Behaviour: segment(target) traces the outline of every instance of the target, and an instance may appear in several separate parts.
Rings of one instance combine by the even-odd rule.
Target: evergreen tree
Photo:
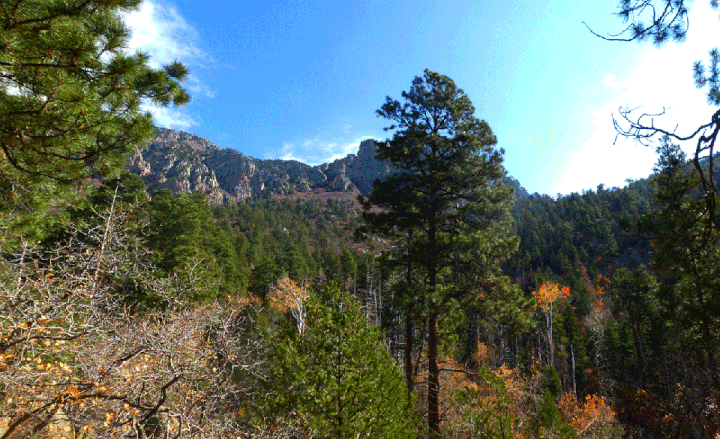
[[[720,303],[718,273],[720,262],[719,232],[714,223],[714,212],[707,209],[707,199],[696,167],[690,165],[681,149],[664,136],[658,149],[659,158],[656,170],[656,209],[640,221],[639,230],[652,241],[655,252],[652,266],[658,274],[657,278],[641,271],[629,272],[620,271],[616,277],[617,301],[620,319],[608,333],[606,343],[610,359],[618,365],[619,378],[630,385],[623,406],[645,406],[641,392],[632,391],[640,387],[645,392],[653,391],[662,398],[653,419],[637,415],[637,408],[629,408],[621,413],[625,420],[650,435],[671,434],[681,437],[713,437],[719,417],[720,371],[718,355],[720,335]]]
[[[475,110],[466,94],[448,77],[426,70],[423,77],[415,77],[410,91],[402,93],[404,104],[389,97],[377,114],[394,122],[388,130],[395,130],[393,139],[378,146],[377,159],[389,161],[399,171],[376,183],[369,199],[363,200],[364,218],[371,230],[391,236],[405,237],[403,243],[406,247],[397,257],[411,262],[414,270],[418,270],[423,280],[416,286],[423,293],[428,332],[428,425],[431,432],[438,433],[440,428],[438,350],[440,342],[438,320],[459,309],[460,303],[470,298],[491,297],[496,285],[503,283],[497,267],[516,249],[517,240],[508,238],[512,190],[501,182],[505,173],[502,163],[502,149],[495,148],[497,141],[488,124],[474,117]],[[376,205],[381,211],[371,210]]]
[[[657,210],[654,215],[650,215],[644,225],[654,235],[656,252],[654,265],[667,277],[670,288],[665,288],[661,299],[675,330],[675,335],[683,337],[684,341],[702,352],[700,368],[709,385],[720,391],[720,369],[718,355],[720,335],[720,297],[717,293],[720,289],[718,270],[720,263],[720,233],[713,223],[714,212],[708,211],[705,200],[698,196],[699,177],[695,169],[688,171],[684,153],[666,137],[659,148]]]
[[[359,302],[347,293],[343,294],[332,283],[322,298],[310,293],[303,307],[307,310],[304,329],[300,332],[294,322],[286,321],[276,339],[271,342],[274,347],[272,372],[268,381],[269,405],[275,416],[293,419],[307,429],[312,437],[343,438],[417,438],[417,422],[413,401],[406,398],[401,373],[382,345],[379,327],[368,325]]]
[[[648,271],[620,269],[616,273],[614,278],[615,300],[618,311],[618,324],[626,327],[632,338],[632,355],[618,359],[617,367],[625,381],[633,381],[635,385],[644,388],[648,380],[648,375],[653,377],[653,382],[657,382],[658,376],[651,376],[653,371],[658,372],[662,364],[661,349],[663,333],[664,319],[658,319],[662,312],[658,305],[658,282]]]
[[[169,190],[154,192],[149,210],[150,224],[149,245],[154,252],[158,267],[169,273],[174,272],[186,280],[196,279],[203,287],[193,294],[196,299],[214,296],[219,293],[231,294],[244,293],[247,286],[247,265],[243,258],[239,257],[227,233],[216,224],[205,195],[199,192],[174,196]]]
[[[152,102],[164,105],[185,103],[189,98],[179,84],[187,74],[186,68],[177,62],[157,70],[149,67],[147,54],[127,52],[129,33],[119,13],[139,6],[141,0],[9,0],[0,3],[0,221],[8,233],[15,234],[32,230],[44,216],[43,207],[61,205],[69,197],[76,197],[78,189],[88,177],[110,175],[123,167],[128,152],[153,135],[152,117],[141,110],[141,102]]]

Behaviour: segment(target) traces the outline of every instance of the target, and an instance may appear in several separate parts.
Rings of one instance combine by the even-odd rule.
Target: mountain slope
[[[198,191],[205,192],[212,203],[234,203],[264,193],[283,195],[312,192],[357,192],[369,197],[374,180],[395,172],[390,163],[378,161],[375,157],[377,146],[375,140],[365,140],[361,143],[357,154],[351,154],[334,162],[313,166],[292,160],[262,160],[246,156],[235,150],[222,148],[200,137],[190,134],[158,127],[155,137],[146,148],[134,154],[125,168],[142,178],[149,192],[167,188],[174,193]],[[506,183],[515,189],[519,198],[527,197],[527,193],[517,180],[507,176]]]
[[[221,148],[205,139],[187,133],[159,128],[155,137],[146,148],[135,153],[126,167],[131,172],[141,176],[149,191],[168,189],[174,192],[200,191],[206,193],[213,203],[233,203],[264,192],[282,195],[316,190],[350,192],[356,191],[368,196],[375,179],[392,172],[391,166],[377,161],[374,156],[376,148],[374,140],[366,140],[361,143],[358,153],[330,163],[314,166],[291,160],[262,160],[248,157],[234,150]]]

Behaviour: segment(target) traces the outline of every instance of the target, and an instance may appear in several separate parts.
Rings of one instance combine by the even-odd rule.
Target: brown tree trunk
[[[433,312],[429,315],[428,326],[428,426],[432,437],[439,435],[440,429],[439,394],[439,379],[438,356],[438,340],[437,313]]]
[[[405,376],[408,393],[408,400],[410,400],[414,387],[414,380],[412,356],[413,338],[412,306],[410,306],[406,309],[405,320],[405,345],[404,356]],[[408,257],[406,275],[406,286],[408,294],[410,294],[412,282],[412,266],[410,258]],[[412,240],[412,231],[410,231],[408,243]]]
[[[637,381],[641,389],[645,387],[644,379],[645,381],[645,369],[646,369],[643,352],[643,348],[637,323],[633,323],[632,328],[633,336],[636,354],[636,360],[638,365],[637,370]]]
[[[428,302],[428,306],[430,307],[428,319],[428,426],[431,437],[439,437],[440,429],[439,394],[438,342],[438,312],[434,302],[437,284],[438,264],[436,247],[437,243],[437,232],[436,215],[439,209],[433,204],[433,213],[429,221],[428,240],[429,253],[428,272],[428,284],[430,295]],[[436,194],[440,191],[433,187],[432,194]]]

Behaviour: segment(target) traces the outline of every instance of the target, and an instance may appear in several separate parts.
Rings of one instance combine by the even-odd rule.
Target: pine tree
[[[323,297],[303,291],[292,300],[287,300],[287,293],[273,294],[273,303],[280,303],[286,309],[297,311],[300,297],[306,314],[303,326],[298,325],[298,312],[292,313],[292,324],[285,324],[273,340],[272,368],[267,383],[268,400],[265,414],[271,414],[299,424],[313,437],[342,438],[417,438],[417,421],[413,400],[408,401],[403,389],[404,385],[401,373],[381,343],[381,334],[378,326],[369,325],[359,302],[350,295],[341,293],[332,281]]]
[[[657,210],[646,218],[640,226],[654,236],[655,252],[654,266],[666,277],[666,286],[660,296],[662,305],[668,310],[667,314],[680,343],[699,350],[701,361],[697,368],[708,382],[705,386],[720,390],[720,360],[718,352],[720,348],[720,297],[717,293],[720,288],[717,269],[720,265],[719,230],[714,226],[713,217],[716,212],[708,211],[705,201],[698,192],[700,178],[695,168],[689,168],[684,154],[678,145],[672,144],[666,136],[657,151],[660,155],[656,169],[658,189],[656,193]]]
[[[616,299],[620,319],[607,338],[608,351],[618,365],[619,378],[632,388],[641,387],[662,398],[657,406],[657,419],[639,416],[628,408],[622,415],[629,423],[645,430],[646,434],[685,437],[712,437],[717,427],[720,380],[720,303],[718,273],[720,262],[719,236],[713,220],[714,212],[708,210],[704,190],[697,169],[687,161],[684,152],[664,136],[658,149],[659,157],[654,180],[657,186],[654,211],[642,218],[638,230],[653,243],[654,257],[651,267],[657,273],[657,277],[641,271],[627,272],[619,271],[616,277]],[[636,405],[643,404],[640,392],[627,392],[624,397]]]
[[[410,91],[402,93],[404,104],[389,97],[377,114],[394,122],[388,129],[396,131],[390,141],[378,145],[377,159],[389,161],[399,171],[380,181],[375,181],[370,199],[364,200],[364,218],[370,230],[401,239],[404,248],[395,255],[400,265],[410,264],[421,280],[416,286],[421,295],[428,331],[428,425],[431,432],[438,433],[440,428],[439,397],[439,365],[438,350],[440,342],[437,322],[458,310],[464,301],[488,297],[503,280],[499,273],[499,265],[516,249],[517,240],[508,237],[510,222],[509,210],[513,200],[512,190],[501,182],[505,174],[502,164],[503,150],[496,148],[497,141],[488,124],[474,117],[475,110],[466,94],[449,77],[426,70],[423,77],[415,77]]]
[[[9,0],[0,3],[0,220],[11,234],[13,230],[28,230],[35,226],[43,208],[52,205],[64,207],[62,202],[76,195],[78,187],[89,177],[110,175],[121,169],[129,152],[154,134],[151,116],[140,109],[143,101],[165,105],[186,103],[189,97],[179,84],[188,72],[178,61],[160,69],[149,68],[147,54],[127,52],[129,33],[119,13],[139,6],[141,0]]]
[[[168,273],[174,273],[187,280],[196,279],[195,283],[204,287],[194,292],[194,298],[199,299],[213,297],[218,294],[244,294],[247,287],[247,279],[246,264],[242,264],[228,234],[216,224],[205,194],[198,192],[174,196],[169,190],[154,192],[148,214],[150,222],[149,226],[148,243],[154,254],[158,267]]]

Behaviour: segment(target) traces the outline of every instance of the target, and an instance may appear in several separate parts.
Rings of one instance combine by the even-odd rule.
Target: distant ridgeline
[[[168,189],[175,193],[199,191],[205,193],[213,204],[234,203],[262,193],[268,194],[287,195],[316,191],[333,192],[359,192],[367,197],[370,193],[374,180],[394,171],[389,164],[375,160],[376,143],[373,139],[361,142],[358,153],[324,164],[312,166],[293,160],[264,160],[248,157],[232,149],[223,149],[199,136],[158,127],[155,137],[147,147],[133,156],[127,166],[129,171],[141,177],[150,192],[162,189]],[[518,198],[528,197],[525,190],[513,177],[506,177],[506,184],[515,188]]]

